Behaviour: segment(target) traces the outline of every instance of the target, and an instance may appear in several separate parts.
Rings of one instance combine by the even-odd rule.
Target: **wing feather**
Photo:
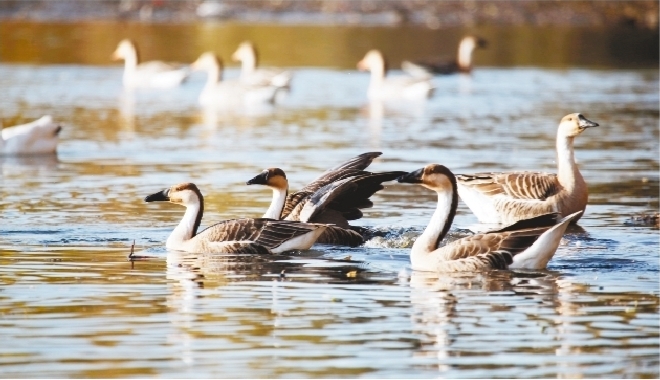
[[[500,194],[513,199],[526,200],[538,200],[542,201],[558,193],[562,188],[558,181],[556,174],[529,172],[514,172],[512,173],[479,173],[471,175],[457,175],[457,181],[462,185],[478,191],[485,195],[492,196]]]

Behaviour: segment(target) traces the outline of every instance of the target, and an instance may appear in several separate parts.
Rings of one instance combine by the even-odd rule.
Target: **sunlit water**
[[[206,78],[198,73],[179,89],[123,92],[120,66],[0,65],[0,117],[21,123],[48,113],[65,124],[57,158],[1,159],[0,216],[0,372],[3,377],[481,377],[656,377],[660,374],[658,228],[627,224],[631,215],[658,210],[658,71],[519,68],[480,68],[470,76],[436,77],[437,93],[426,103],[368,104],[365,96],[368,77],[365,73],[319,69],[296,69],[291,92],[275,106],[216,112],[200,109],[196,100]],[[407,248],[425,226],[434,208],[434,195],[419,186],[392,184],[372,198],[375,204],[357,224],[374,228],[380,233],[363,247],[347,248],[317,245],[312,250],[274,257],[185,257],[164,248],[165,240],[184,210],[172,204],[144,204],[143,197],[179,182],[194,181],[206,196],[204,226],[225,218],[262,215],[270,200],[269,189],[243,184],[266,167],[279,166],[286,171],[292,188],[297,190],[327,168],[360,153],[375,150],[385,152],[370,168],[375,171],[418,169],[428,163],[442,163],[460,174],[488,170],[555,170],[554,138],[560,117],[576,111],[601,124],[576,139],[576,156],[590,190],[589,206],[578,227],[572,227],[546,271],[440,275],[411,272]],[[458,236],[477,223],[476,219],[461,202],[452,232]],[[132,242],[143,260],[127,261]]]

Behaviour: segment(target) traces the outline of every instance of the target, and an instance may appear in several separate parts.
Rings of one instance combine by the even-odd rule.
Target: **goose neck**
[[[474,48],[471,44],[461,43],[458,49],[458,53],[457,62],[459,67],[464,68],[471,68],[472,64],[472,56]]]
[[[201,202],[186,207],[186,211],[182,219],[176,228],[172,232],[168,238],[166,243],[166,247],[172,249],[179,249],[188,241],[194,237],[200,224],[203,213],[203,203]]]
[[[438,248],[440,243],[447,233],[453,222],[456,211],[458,198],[456,190],[452,191],[438,191],[438,197],[437,206],[428,225],[420,237],[418,237],[413,246],[411,255],[427,254],[434,251]],[[412,260],[415,261],[413,256]]]
[[[136,71],[138,63],[138,54],[136,49],[127,49],[124,53],[124,68],[126,73],[133,73]]]
[[[557,151],[557,159],[558,179],[562,186],[569,192],[582,185],[584,181],[578,169],[574,155],[574,137],[566,136],[559,134],[557,137],[556,147]]]
[[[245,77],[250,75],[254,73],[256,69],[257,63],[255,54],[252,52],[248,54],[244,54],[241,60],[241,76]]]
[[[271,203],[267,211],[263,216],[265,218],[277,219],[277,220],[281,219],[281,216],[288,192],[288,187],[283,189],[273,187],[272,190],[273,194]]]

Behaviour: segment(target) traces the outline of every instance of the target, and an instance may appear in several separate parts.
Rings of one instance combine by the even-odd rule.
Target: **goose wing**
[[[406,173],[397,171],[377,173],[366,173],[342,179],[326,185],[304,200],[295,208],[292,214],[299,213],[299,220],[306,221],[320,221],[325,213],[340,214],[343,223],[337,220],[331,222],[348,229],[347,220],[360,219],[362,215],[361,208],[368,208],[373,205],[369,198],[375,193],[383,189],[383,182],[393,180]]]
[[[539,227],[507,232],[480,234],[466,237],[450,243],[438,249],[440,256],[438,267],[452,271],[495,269],[506,269],[513,261],[514,256],[529,248],[549,227]]]
[[[288,195],[282,211],[282,219],[287,218],[298,205],[305,199],[309,197],[323,187],[341,179],[365,173],[363,170],[367,168],[372,162],[376,158],[383,154],[380,152],[367,152],[352,158],[338,165],[327,170],[314,180],[299,191]]]
[[[234,219],[223,221],[209,227],[194,237],[211,242],[225,242],[248,241],[271,250],[278,247],[290,240],[313,231],[324,226],[317,224],[303,223],[292,221],[286,221],[263,218],[245,218],[241,219]]]
[[[138,70],[143,71],[141,70],[157,73],[172,71],[183,70],[184,66],[180,64],[164,62],[162,61],[149,61],[147,62],[141,63],[137,65]]]
[[[479,173],[471,175],[456,175],[458,184],[471,190],[476,191],[487,197],[502,196],[510,199],[523,200],[536,200],[543,201],[559,192],[562,188],[558,181],[556,174],[541,173],[533,172],[514,172],[510,173]]]

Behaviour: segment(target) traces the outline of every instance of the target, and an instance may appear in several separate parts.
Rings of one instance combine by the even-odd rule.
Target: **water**
[[[196,73],[186,85],[169,91],[122,91],[120,66],[61,64],[0,63],[0,117],[6,126],[48,114],[65,123],[57,158],[1,159],[0,223],[0,372],[4,377],[634,377],[660,376],[658,228],[626,223],[632,215],[659,210],[658,70],[490,66],[478,68],[471,76],[434,77],[438,92],[429,102],[408,104],[369,104],[365,97],[368,75],[354,71],[311,67],[296,69],[291,91],[277,106],[242,109],[227,114],[201,109],[196,100],[206,78]],[[576,156],[590,190],[589,206],[578,227],[572,227],[546,271],[440,275],[410,271],[407,245],[425,227],[434,206],[434,195],[419,186],[392,184],[372,198],[375,205],[356,224],[373,227],[387,236],[372,239],[365,247],[349,248],[316,245],[312,250],[274,257],[190,257],[165,250],[164,241],[184,211],[176,205],[143,203],[144,196],[179,182],[194,181],[206,196],[204,226],[225,218],[262,215],[271,198],[268,189],[243,184],[266,167],[278,166],[286,170],[292,189],[299,189],[327,168],[364,151],[380,150],[385,154],[370,167],[375,171],[413,170],[435,161],[459,172],[523,169],[553,171],[555,129],[562,115],[579,111],[602,125],[577,137]],[[461,202],[451,234],[460,235],[478,221]],[[127,261],[132,241],[141,260]]]

